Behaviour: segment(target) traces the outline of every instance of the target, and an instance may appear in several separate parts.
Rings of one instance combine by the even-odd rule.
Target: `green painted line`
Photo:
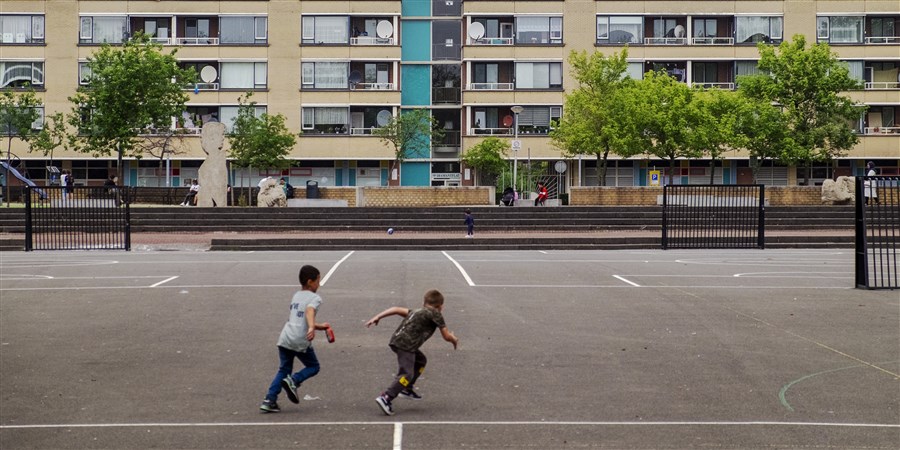
[[[808,379],[821,375],[835,372],[857,368],[867,367],[867,365],[860,364],[856,365],[833,369],[819,372],[804,376],[785,385],[779,391],[778,397],[782,405],[790,411],[794,411],[794,410],[786,399],[786,393],[793,385]],[[888,363],[892,363],[897,361],[886,362]],[[882,365],[887,363],[878,363]]]

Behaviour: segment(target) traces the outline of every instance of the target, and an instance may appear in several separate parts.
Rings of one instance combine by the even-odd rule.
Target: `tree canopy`
[[[383,143],[393,148],[395,161],[398,165],[407,158],[416,156],[421,157],[427,156],[432,142],[440,141],[443,137],[443,130],[439,128],[437,122],[427,109],[402,110],[398,115],[392,117],[386,125],[373,130],[372,134],[380,138]]]
[[[12,140],[17,137],[22,140],[27,142],[35,135],[35,131],[31,125],[41,117],[37,108],[43,103],[37,98],[32,90],[21,92],[15,92],[11,90],[0,91],[0,130],[7,139],[6,163],[8,168],[10,164]],[[9,185],[8,179],[4,184],[6,190],[4,195],[7,200],[7,208],[10,204]]]
[[[265,113],[257,115],[256,102],[250,100],[251,94],[249,93],[239,98],[239,110],[228,138],[230,144],[229,155],[237,165],[244,167],[271,168],[283,168],[289,166],[289,161],[285,158],[294,146],[297,138],[285,127],[285,118],[282,114],[272,115]]]
[[[143,33],[138,33],[120,46],[115,47],[105,44],[87,59],[88,84],[79,88],[77,93],[68,99],[74,104],[69,122],[80,134],[71,141],[76,150],[97,156],[118,154],[118,172],[122,172],[122,156],[139,157],[140,148],[134,145],[138,135],[148,129],[170,127],[172,118],[181,114],[189,97],[184,89],[195,82],[196,74],[193,69],[180,69],[177,63],[175,48],[168,54],[162,54],[162,46]]]
[[[510,142],[493,136],[484,139],[470,148],[463,154],[462,159],[466,165],[472,167],[476,170],[479,177],[483,179],[498,175],[503,171],[507,164],[506,157],[510,149]]]
[[[850,124],[856,122],[864,111],[864,107],[856,104],[848,97],[839,95],[840,92],[861,88],[860,82],[850,77],[848,66],[839,61],[827,43],[816,43],[807,48],[805,36],[795,35],[792,41],[784,41],[777,47],[759,44],[760,59],[758,66],[761,74],[738,77],[738,88],[745,96],[778,104],[784,119],[780,121],[790,136],[780,160],[789,164],[817,161],[828,161],[843,154],[858,142],[858,137]]]

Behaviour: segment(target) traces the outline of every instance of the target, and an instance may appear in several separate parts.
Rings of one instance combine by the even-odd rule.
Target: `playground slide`
[[[7,174],[10,174],[24,183],[31,187],[36,187],[37,185],[31,180],[27,178],[23,175],[16,169],[9,166],[6,162],[0,160],[0,168],[6,170]],[[46,199],[47,197],[46,193],[40,189],[34,189],[39,195],[41,199]]]

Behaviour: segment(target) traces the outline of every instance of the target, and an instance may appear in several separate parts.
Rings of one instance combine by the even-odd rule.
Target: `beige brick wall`
[[[656,205],[658,196],[663,192],[662,187],[570,187],[569,204],[575,206],[601,205],[606,206],[637,206]],[[770,206],[796,206],[823,205],[821,198],[821,186],[766,186],[765,191],[766,198]]]
[[[360,187],[360,206],[373,207],[422,207],[464,205],[494,205],[494,187],[484,187]]]
[[[338,200],[346,200],[349,207],[357,207],[357,187],[319,187],[319,199]],[[306,198],[306,189],[305,188],[295,188],[294,197],[304,199]]]

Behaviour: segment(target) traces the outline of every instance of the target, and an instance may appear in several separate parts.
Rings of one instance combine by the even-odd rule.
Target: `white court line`
[[[324,286],[328,280],[340,265],[342,263],[352,255],[355,251],[351,251],[341,259],[335,263],[332,267],[322,279],[319,286]]]
[[[542,250],[538,250],[538,252],[544,254],[548,254],[548,252]]]
[[[442,251],[442,255],[443,253],[458,269],[467,282],[469,286],[476,286],[462,266],[455,260],[445,251]]]
[[[618,279],[635,287],[641,287],[640,285],[631,281],[621,276],[617,275],[612,275],[613,277]]]
[[[393,422],[354,421],[340,422],[332,421],[328,422],[226,422],[216,423],[212,422],[186,423],[116,423],[80,424],[46,424],[0,425],[0,430],[27,429],[84,428],[136,428],[191,427],[261,427],[284,426],[363,426],[394,425],[396,434],[397,425],[447,425],[466,426],[470,425],[485,426],[637,426],[641,427],[668,426],[775,426],[798,427],[839,427],[862,428],[900,428],[900,424],[876,423],[846,423],[755,421],[611,421],[427,421]]]
[[[163,280],[150,286],[148,286],[152,288],[157,287],[163,284],[178,278],[178,276],[173,276],[165,280]]]
[[[393,443],[393,450],[402,450],[402,445],[403,423],[399,422],[395,424],[394,428]]]
[[[856,288],[848,286],[799,286],[777,285],[770,286],[754,285],[741,286],[713,285],[706,286],[700,285],[639,285],[640,288],[682,288],[689,289],[691,288],[704,289],[783,289],[787,288],[794,289],[838,289],[851,290]],[[631,289],[636,286],[624,286],[620,284],[612,285],[546,285],[508,284],[480,284],[476,287],[483,288],[523,288],[527,289],[534,288],[564,289],[569,288],[626,288]]]

